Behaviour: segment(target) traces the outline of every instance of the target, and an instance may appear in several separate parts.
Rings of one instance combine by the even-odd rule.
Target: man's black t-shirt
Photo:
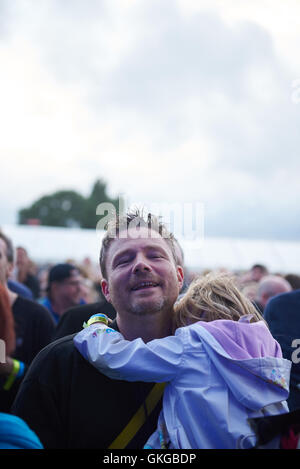
[[[48,345],[55,330],[55,324],[48,310],[37,302],[26,299],[20,296],[18,296],[12,307],[15,325],[16,335],[16,349],[14,354],[14,358],[18,359],[29,365],[41,349]]]
[[[27,423],[37,434],[46,448],[108,448],[125,427],[143,403],[153,387],[154,383],[130,382],[112,380],[99,372],[83,358],[74,346],[73,341],[74,334],[60,339],[50,344],[42,350],[33,362],[23,382],[13,406],[13,413],[24,419]],[[161,399],[158,405],[146,420],[145,424],[127,446],[127,449],[142,448],[148,438],[156,428],[158,416],[161,406]],[[112,327],[118,328],[115,322]]]
[[[34,298],[37,299],[40,297],[40,285],[39,281],[37,277],[31,274],[28,274],[24,282],[24,285],[28,287],[31,291],[33,295]]]

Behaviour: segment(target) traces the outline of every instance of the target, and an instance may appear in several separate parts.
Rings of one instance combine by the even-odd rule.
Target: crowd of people
[[[153,215],[144,220],[140,213],[133,213],[113,225],[115,236],[110,236],[110,226],[100,248],[100,266],[94,266],[88,257],[79,264],[70,258],[53,265],[36,265],[25,246],[13,246],[13,240],[0,231],[0,395],[0,448],[185,448],[230,448],[255,446],[257,437],[247,421],[265,416],[276,417],[300,410],[300,320],[300,276],[296,273],[285,274],[268,271],[267,266],[255,264],[246,272],[211,271],[191,272],[185,264],[184,253],[179,243]],[[11,428],[8,438],[4,428]],[[133,236],[132,219],[136,222]],[[127,236],[119,236],[125,229]]]

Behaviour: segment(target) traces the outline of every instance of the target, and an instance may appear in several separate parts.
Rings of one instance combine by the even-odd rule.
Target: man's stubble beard
[[[173,305],[172,302],[163,296],[154,300],[136,301],[136,300],[132,302],[128,301],[126,312],[127,314],[131,314],[138,317],[145,316],[154,315],[165,310],[172,309]],[[122,307],[120,308],[117,301],[115,303],[114,298],[111,298],[111,302],[117,311],[122,311]]]
[[[150,315],[158,313],[164,309],[166,305],[166,303],[165,298],[161,298],[157,300],[148,305],[146,304],[139,303],[131,306],[130,311],[133,314],[137,316],[141,316]]]

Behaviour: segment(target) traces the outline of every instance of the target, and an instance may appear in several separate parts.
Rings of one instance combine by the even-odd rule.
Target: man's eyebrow
[[[149,245],[145,247],[145,250],[150,251],[150,250],[153,251],[160,251],[162,253],[167,253],[166,249],[164,249],[164,247],[156,245]]]
[[[134,249],[130,249],[130,248],[128,249],[124,249],[123,251],[116,253],[117,254],[113,257],[112,262],[113,263],[118,260],[125,255],[132,255],[130,254],[134,253]]]

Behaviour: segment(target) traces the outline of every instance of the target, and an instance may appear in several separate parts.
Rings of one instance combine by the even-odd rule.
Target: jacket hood
[[[245,317],[239,321],[221,320],[206,322],[200,321],[192,326],[201,338],[203,345],[213,364],[216,368],[237,400],[250,409],[257,410],[271,404],[288,399],[291,362],[283,358],[279,344],[274,339],[263,321],[249,323],[250,317]]]

